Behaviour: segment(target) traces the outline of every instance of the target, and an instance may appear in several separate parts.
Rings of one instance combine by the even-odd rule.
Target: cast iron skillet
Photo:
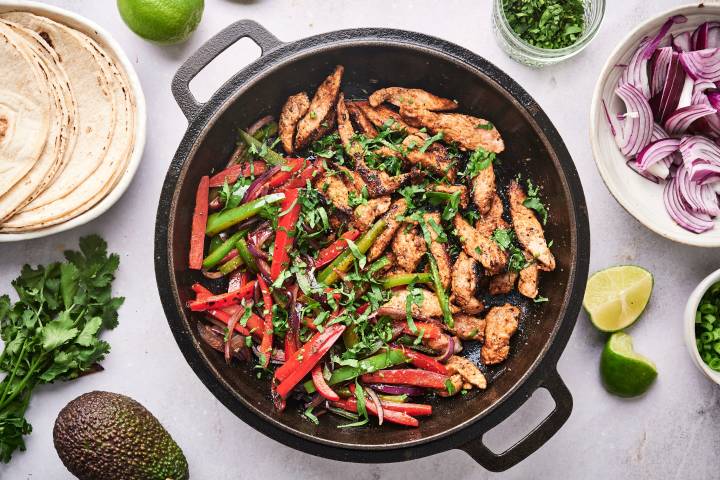
[[[289,446],[322,457],[355,462],[392,462],[412,459],[456,448],[463,449],[484,467],[498,472],[515,465],[543,445],[566,421],[572,409],[572,397],[556,371],[556,363],[575,325],[587,277],[589,256],[589,229],[583,192],[575,167],[557,131],[535,101],[513,80],[484,59],[456,45],[418,33],[385,29],[362,29],[338,31],[284,44],[255,22],[239,20],[204,44],[178,71],[172,85],[173,93],[190,124],[166,176],[157,214],[155,249],[156,276],[163,305],[172,331],[188,363],[213,394],[242,420],[269,436]],[[304,89],[311,92],[339,62],[346,67],[343,88],[346,98],[363,97],[377,87],[396,85],[424,88],[438,95],[459,100],[462,111],[489,118],[502,133],[508,147],[499,170],[502,185],[519,172],[540,184],[551,215],[546,230],[557,258],[557,271],[542,276],[542,293],[551,300],[542,304],[526,303],[522,327],[511,346],[511,356],[496,375],[486,391],[439,401],[434,405],[435,413],[415,430],[387,425],[348,429],[335,428],[344,421],[327,415],[317,427],[290,408],[281,414],[275,411],[269,398],[267,380],[257,380],[240,367],[227,367],[221,355],[202,344],[196,333],[197,318],[190,315],[184,305],[191,295],[190,285],[199,277],[187,269],[189,234],[196,187],[201,176],[223,167],[237,140],[237,132],[265,114],[277,115],[286,97]],[[197,103],[189,89],[189,82],[215,57],[241,38],[249,37],[262,48],[262,57],[232,77],[206,104]],[[508,417],[538,388],[547,388],[556,403],[555,409],[528,435],[503,453],[493,453],[483,443],[483,434]]]

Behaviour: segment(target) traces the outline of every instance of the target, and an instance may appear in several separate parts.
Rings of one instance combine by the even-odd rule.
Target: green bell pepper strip
[[[248,269],[256,274],[258,272],[258,268],[255,259],[250,252],[248,248],[246,240],[244,238],[240,238],[236,243],[236,247],[238,251],[240,257],[245,265],[247,265]]]
[[[319,274],[317,278],[318,282],[330,286],[340,278],[337,272],[346,272],[354,262],[355,258],[351,250],[349,249],[342,253]],[[380,219],[366,232],[357,240],[356,245],[360,253],[365,254],[370,248],[379,235],[385,230],[387,223],[384,219]]]
[[[221,245],[223,244],[223,240],[219,237],[216,236],[211,239],[209,246],[209,252],[213,252],[216,249]]]
[[[218,271],[224,275],[224,276],[228,275],[244,264],[243,258],[238,255],[225,263],[218,268]]]
[[[265,207],[271,204],[281,201],[285,197],[285,193],[274,193],[257,199],[234,208],[213,214],[208,217],[206,232],[208,236],[213,236],[259,213]]]
[[[428,283],[432,281],[432,275],[429,273],[408,273],[406,274],[399,274],[386,277],[381,280],[384,289],[391,289],[395,287],[406,285],[413,283]]]
[[[260,156],[268,163],[272,165],[283,165],[285,161],[284,157],[271,149],[265,145],[266,151],[264,155],[257,154]],[[249,148],[255,148],[258,152],[262,152],[263,143],[243,130],[240,130],[239,133],[242,140],[247,144]]]
[[[427,255],[435,291],[437,297],[442,311],[445,323],[448,327],[453,328],[454,322],[450,308],[448,296],[443,286],[436,260],[432,254],[428,252]]]
[[[329,380],[327,381],[328,385],[335,385],[355,378],[366,373],[371,373],[396,365],[409,362],[409,358],[399,349],[390,349],[359,361],[358,367],[344,366],[334,370]],[[303,385],[305,389],[308,393],[315,393],[315,388],[311,379]]]
[[[222,259],[234,248],[237,241],[243,237],[248,232],[244,231],[240,231],[234,234],[219,246],[211,251],[211,252],[205,259],[202,264],[204,269],[211,269],[221,262]]]

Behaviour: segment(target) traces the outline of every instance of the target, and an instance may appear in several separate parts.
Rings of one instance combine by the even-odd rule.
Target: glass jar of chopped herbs
[[[605,7],[605,0],[494,0],[493,24],[499,44],[511,58],[528,65],[538,67],[556,63],[576,55],[592,40],[597,32],[603,16]]]

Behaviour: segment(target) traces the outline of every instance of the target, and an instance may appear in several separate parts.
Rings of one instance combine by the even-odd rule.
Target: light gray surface
[[[489,0],[421,1],[206,0],[205,16],[197,33],[183,46],[162,47],[143,42],[124,26],[111,0],[56,0],[49,2],[83,14],[107,28],[121,44],[136,67],[147,98],[149,116],[148,141],[143,163],[128,192],[110,212],[85,227],[49,238],[15,244],[0,244],[0,293],[6,291],[23,262],[44,263],[60,257],[62,249],[75,247],[80,235],[99,232],[123,258],[115,292],[127,296],[119,328],[104,337],[113,344],[103,372],[69,383],[40,388],[35,394],[28,414],[34,428],[25,454],[16,454],[10,466],[0,466],[0,479],[71,479],[52,448],[52,424],[59,410],[73,397],[96,388],[128,394],[143,403],[164,423],[187,454],[193,479],[284,478],[422,479],[541,478],[717,478],[720,472],[718,390],[695,369],[683,343],[681,321],[685,298],[703,277],[720,266],[719,252],[678,246],[646,230],[623,210],[609,194],[598,175],[591,156],[587,130],[591,92],[604,61],[620,39],[640,21],[681,2],[671,0],[611,1],[598,37],[580,57],[559,66],[536,72],[510,61],[496,46],[491,29]],[[345,464],[313,457],[285,447],[250,428],[225,409],[198,380],[183,359],[169,331],[157,296],[152,263],[155,208],[166,170],[187,124],[172,98],[168,84],[179,65],[199,45],[230,22],[242,18],[256,19],[284,41],[342,28],[378,26],[417,30],[455,42],[488,58],[524,86],[542,106],[561,133],[580,171],[589,207],[592,236],[591,271],[617,264],[640,264],[655,274],[655,291],[648,310],[632,332],[638,350],[657,361],[659,380],[645,397],[628,401],[609,396],[598,382],[597,366],[603,339],[582,315],[557,368],[574,396],[575,406],[567,425],[540,450],[523,463],[502,475],[488,474],[463,452],[454,451],[407,463],[383,465]],[[492,446],[507,446],[528,431],[552,405],[546,394],[533,397],[527,407],[489,435]],[[232,69],[251,59],[256,49],[245,46],[231,56],[238,57],[194,83],[195,90],[210,93]]]

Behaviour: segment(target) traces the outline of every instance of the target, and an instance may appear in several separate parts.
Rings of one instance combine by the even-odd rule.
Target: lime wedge
[[[624,397],[633,397],[645,393],[657,376],[656,366],[652,361],[634,351],[631,336],[623,332],[617,332],[610,337],[604,348],[601,356],[600,371],[604,385],[609,392]]]
[[[627,265],[612,267],[595,273],[589,278],[583,301],[583,305],[595,327],[602,331],[613,332],[626,328],[635,322],[643,312],[649,300],[653,286],[653,278],[650,272],[640,267]]]

